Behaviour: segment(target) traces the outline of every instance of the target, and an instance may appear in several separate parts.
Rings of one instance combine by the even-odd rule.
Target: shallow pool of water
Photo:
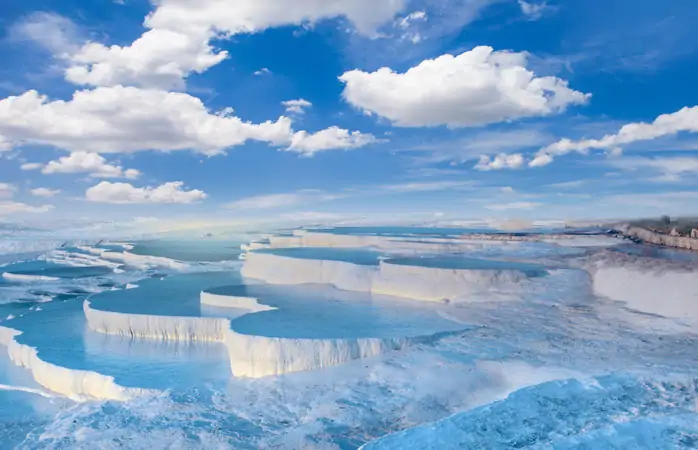
[[[255,297],[261,303],[278,309],[243,316],[232,321],[231,328],[240,333],[273,337],[326,339],[339,338],[394,337],[416,337],[466,329],[464,325],[455,323],[440,316],[439,311],[446,309],[441,305],[430,304],[365,293],[341,291],[328,286],[316,285],[291,286],[249,285],[239,285],[212,289],[207,291],[224,295]]]
[[[321,260],[347,262],[360,265],[378,265],[382,253],[370,250],[358,248],[336,248],[314,247],[300,247],[298,248],[285,248],[265,249],[255,250],[254,253],[269,254],[293,258],[304,259]]]

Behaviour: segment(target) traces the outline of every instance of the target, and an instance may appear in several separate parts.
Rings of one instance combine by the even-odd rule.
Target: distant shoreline
[[[684,236],[671,236],[667,234],[658,233],[642,227],[630,225],[625,225],[625,226],[619,228],[623,236],[636,239],[646,243],[687,250],[698,251],[698,239]]]

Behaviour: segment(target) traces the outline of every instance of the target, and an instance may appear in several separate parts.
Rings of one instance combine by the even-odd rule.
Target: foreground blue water
[[[593,295],[588,274],[574,265],[570,259],[584,253],[537,242],[489,252],[519,260],[524,254],[531,262],[500,262],[462,257],[398,259],[399,263],[450,269],[517,269],[534,271],[554,267],[546,277],[534,277],[516,290],[493,290],[473,303],[456,306],[424,303],[336,290],[327,286],[276,286],[251,283],[239,276],[238,252],[231,242],[147,241],[134,243],[133,254],[181,261],[181,265],[158,260],[130,265],[110,260],[87,262],[83,256],[35,256],[26,261],[0,267],[0,272],[28,276],[0,278],[0,325],[24,332],[16,341],[36,348],[44,361],[72,369],[93,371],[113,377],[121,386],[154,389],[155,393],[126,401],[74,401],[40,386],[28,370],[14,365],[0,346],[0,448],[274,448],[289,449],[422,448],[627,448],[650,449],[695,448],[698,443],[698,336],[689,328],[661,328],[665,321]],[[271,337],[311,339],[440,335],[439,339],[408,349],[317,371],[254,379],[232,377],[224,344],[161,341],[100,334],[88,329],[82,305],[88,296],[95,308],[123,313],[195,317],[232,317],[231,328],[242,334]],[[279,309],[240,317],[225,309],[201,306],[200,291],[250,297]],[[297,258],[316,258],[375,265],[381,255],[367,250],[298,249],[269,252]],[[100,244],[101,250],[124,251],[121,245]],[[77,255],[91,254],[76,248],[63,251]]]

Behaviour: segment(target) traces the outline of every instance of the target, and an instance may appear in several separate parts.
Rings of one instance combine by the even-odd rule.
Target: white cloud
[[[312,103],[304,99],[298,99],[294,100],[283,101],[282,105],[286,107],[286,112],[290,113],[301,114],[305,113],[305,109],[312,107]]]
[[[282,214],[281,217],[286,220],[292,221],[311,222],[317,222],[336,221],[344,219],[347,217],[340,214],[334,213],[323,212],[309,211],[301,211],[303,212],[298,212]]]
[[[491,158],[485,155],[481,156],[479,162],[473,167],[477,170],[484,171],[508,169],[517,169],[523,166],[524,162],[524,158],[522,154],[505,154],[503,153]]]
[[[671,210],[674,211],[681,211],[692,214],[696,212],[696,203],[695,199],[698,198],[698,192],[694,191],[676,191],[674,192],[653,193],[645,194],[622,194],[609,197],[612,202],[623,205],[638,205],[644,208],[661,208],[665,211]]]
[[[335,194],[331,194],[324,191],[311,189],[307,189],[290,193],[286,193],[255,196],[246,198],[229,203],[225,205],[225,208],[247,210],[275,209],[304,204],[311,204],[343,198],[346,195]]]
[[[67,173],[89,173],[90,177],[101,178],[123,178],[134,179],[140,176],[140,171],[133,169],[124,169],[120,166],[109,164],[104,157],[96,153],[74,152],[68,156],[62,157],[55,161],[51,161],[42,169],[42,173],[46,174]]]
[[[28,213],[34,214],[37,213],[45,213],[55,208],[51,205],[33,206],[28,205],[24,203],[9,201],[0,201],[0,215],[8,215]]]
[[[379,195],[442,191],[447,190],[460,190],[470,188],[476,184],[469,180],[446,180],[431,182],[418,182],[395,184],[376,185],[345,190],[341,192],[335,193],[314,189],[306,189],[288,193],[255,196],[242,199],[226,204],[225,208],[244,210],[255,210],[278,209],[301,205],[307,205],[352,197],[367,197]]]
[[[78,42],[80,38],[77,26],[68,18],[59,15],[54,13],[40,12],[35,12],[21,19],[10,27],[9,32],[9,38],[14,41],[30,41],[48,50],[58,56],[65,56],[79,49]]]
[[[258,70],[253,73],[256,76],[260,76],[268,74],[272,74],[272,73],[269,69],[265,67]]]
[[[322,150],[356,148],[375,141],[373,136],[345,130],[334,127],[312,134],[302,131],[294,134],[291,118],[281,117],[275,122],[267,121],[256,125],[231,115],[230,108],[214,114],[207,109],[200,99],[184,93],[116,86],[76,92],[70,101],[51,101],[34,91],[0,100],[0,138],[16,146],[24,144],[52,145],[72,152],[106,153],[131,152],[147,150],[191,150],[208,155],[220,154],[230,147],[241,145],[250,140],[266,142],[275,146],[290,145],[290,150],[308,154]]]
[[[541,167],[545,166],[549,164],[553,161],[554,158],[549,154],[545,153],[539,153],[529,162],[529,166],[532,167]]]
[[[411,158],[418,165],[450,162],[452,166],[477,159],[483,155],[495,155],[501,153],[510,153],[530,148],[538,148],[554,140],[552,136],[542,131],[527,127],[523,129],[517,129],[475,132],[469,133],[463,138],[420,145],[405,149],[404,151],[422,153]]]
[[[205,199],[207,196],[202,190],[183,190],[184,183],[180,181],[174,182],[168,182],[156,187],[149,187],[138,188],[128,183],[115,183],[104,181],[86,190],[86,199],[92,202],[120,204],[148,204],[152,203],[183,204],[197,203]]]
[[[425,11],[415,11],[404,17],[397,20],[395,26],[399,28],[406,29],[410,27],[413,22],[422,21],[427,21],[427,15]]]
[[[698,157],[651,158],[630,157],[609,160],[607,164],[617,168],[631,171],[645,169],[659,172],[662,175],[652,180],[662,182],[673,182],[681,180],[682,175],[693,173],[698,173]]]
[[[698,132],[698,106],[693,107],[685,107],[674,113],[660,115],[651,123],[632,123],[625,125],[615,134],[609,134],[600,139],[588,139],[576,141],[568,139],[563,139],[540,150],[529,164],[532,168],[549,164],[555,157],[574,152],[585,154],[591,149],[608,150],[616,154],[620,151],[614,149],[633,143],[651,140],[684,132],[694,133]]]
[[[536,208],[542,205],[541,203],[529,202],[511,202],[513,203],[495,204],[486,205],[485,208],[491,210],[497,211],[514,210],[528,210]]]
[[[345,129],[334,126],[312,134],[305,131],[300,131],[295,133],[292,138],[291,143],[287,150],[290,151],[300,153],[306,156],[311,156],[315,153],[322,151],[333,149],[344,149],[346,150],[359,148],[370,144],[382,142],[371,134],[366,134],[356,131],[351,132]]]
[[[508,194],[514,193],[516,192],[514,188],[510,186],[505,186],[500,188],[501,192]]]
[[[366,113],[379,115],[402,127],[414,127],[446,125],[450,127],[466,127],[477,126],[529,117],[543,116],[564,111],[568,105],[584,104],[591,96],[568,88],[567,81],[554,77],[536,77],[534,73],[526,68],[527,54],[502,51],[495,51],[490,47],[480,46],[456,56],[446,54],[432,60],[426,60],[404,73],[397,73],[385,67],[371,73],[355,70],[344,73],[339,79],[346,84],[343,95],[348,102]]]
[[[224,60],[229,55],[224,51],[216,52],[209,42],[213,35],[209,30],[192,30],[188,32],[166,29],[154,29],[146,32],[129,46],[122,47],[117,45],[109,46],[92,42],[86,44],[70,58],[70,65],[65,72],[65,78],[70,82],[78,85],[101,86],[135,85],[168,89],[185,87],[183,79],[191,73],[201,73]]]
[[[119,86],[112,88],[99,88],[92,91],[77,91],[70,101],[51,101],[34,91],[29,91],[20,96],[0,100],[0,134],[16,144],[38,144],[51,145],[71,151],[110,153],[117,152],[131,152],[150,149],[169,150],[181,150],[190,149],[206,154],[216,154],[229,147],[242,144],[250,138],[280,144],[288,142],[291,131],[291,120],[282,117],[276,122],[252,124],[235,117],[211,114],[199,99],[186,94]]]
[[[475,184],[471,181],[453,181],[443,180],[445,181],[427,182],[418,182],[378,186],[378,189],[398,193],[421,192],[427,192],[449,190],[453,190],[471,187]]]
[[[40,163],[25,163],[21,164],[20,169],[26,171],[37,170],[42,169],[44,165]]]
[[[536,20],[542,17],[543,14],[546,9],[549,9],[549,7],[545,1],[539,3],[527,2],[523,0],[517,0],[523,14],[527,16],[529,20]]]
[[[30,191],[32,195],[39,197],[47,198],[51,198],[61,193],[61,190],[57,189],[43,188],[35,188]]]
[[[227,51],[217,51],[210,43],[215,39],[224,39],[239,33],[254,33],[273,27],[317,22],[327,18],[346,17],[359,32],[373,36],[377,27],[390,20],[403,8],[405,0],[378,1],[370,0],[240,0],[233,2],[225,0],[160,0],[155,11],[146,17],[144,24],[148,30],[129,46],[88,43],[72,56],[71,65],[66,72],[66,78],[75,84],[101,86],[113,86],[121,84],[133,84],[148,87],[170,88],[183,86],[185,78],[192,72],[201,73],[227,58]]]
[[[410,30],[417,22],[427,22],[427,15],[425,11],[416,11],[395,21],[394,27],[403,30],[403,34],[399,38],[404,41],[409,41],[415,44],[421,43],[424,38],[422,34],[418,31]]]
[[[575,181],[570,181],[557,183],[553,183],[546,186],[553,188],[565,190],[568,189],[573,189],[581,187],[589,183],[589,180],[573,180]]]
[[[11,198],[13,197],[17,190],[16,186],[12,184],[8,183],[0,182],[0,198]]]

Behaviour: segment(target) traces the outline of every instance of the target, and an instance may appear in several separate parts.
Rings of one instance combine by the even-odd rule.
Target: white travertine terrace
[[[369,247],[391,252],[429,253],[458,252],[470,250],[487,245],[507,244],[507,242],[501,242],[488,239],[474,239],[430,237],[399,237],[372,235],[348,235],[308,231],[304,230],[296,230],[292,236],[271,236],[268,243],[253,243],[247,248],[242,250],[253,250],[261,248],[319,247],[350,248]]]
[[[94,309],[89,300],[85,300],[83,307],[89,327],[93,330],[100,333],[150,339],[165,340],[204,341],[223,341],[226,330],[230,327],[230,320],[222,318],[165,316],[121,313]]]
[[[239,333],[232,329],[230,320],[222,318],[188,317],[173,317],[118,313],[94,309],[87,300],[84,305],[85,314],[90,328],[102,333],[162,340],[211,341],[223,342],[227,346],[230,359],[231,371],[234,376],[255,378],[301,371],[315,370],[349,362],[353,360],[377,356],[391,351],[400,350],[419,343],[427,343],[438,339],[439,335],[397,338],[300,339],[257,336]],[[227,307],[246,310],[248,314],[274,310],[275,308],[260,304],[256,298],[224,295],[201,292],[200,299],[202,304],[219,307]]]
[[[367,338],[345,339],[296,339],[246,335],[229,330],[226,336],[226,342],[229,352],[232,373],[236,376],[256,378],[301,371],[314,370],[346,363],[354,360],[377,356],[396,350],[401,350],[417,342],[420,338]]]
[[[200,294],[200,303],[203,305],[226,308],[232,308],[246,310],[248,313],[275,310],[276,308],[262,304],[255,298],[238,296],[232,296],[210,293],[203,290]]]
[[[0,326],[0,345],[7,347],[8,356],[13,363],[29,370],[37,383],[52,391],[66,396],[77,401],[81,401],[91,399],[124,401],[139,396],[156,393],[155,391],[136,388],[129,388],[118,385],[111,376],[104,375],[97,372],[71,369],[47,362],[40,358],[37,349],[27,345],[19,343],[15,338],[23,333],[11,328]]]
[[[616,252],[604,252],[586,267],[592,276],[594,292],[598,295],[626,303],[631,309],[681,320],[698,325],[698,276],[693,266],[689,263],[671,263],[664,261],[658,265],[656,259],[631,256]]]
[[[266,253],[249,252],[246,258],[241,272],[244,277],[265,281],[270,284],[304,284],[313,283],[328,284],[342,290],[368,292],[424,301],[463,300],[470,294],[481,292],[494,288],[507,286],[529,278],[523,271],[512,269],[482,270],[474,269],[452,269],[392,264],[388,261],[381,261],[378,266],[366,266],[340,261],[319,260],[295,258]]]

